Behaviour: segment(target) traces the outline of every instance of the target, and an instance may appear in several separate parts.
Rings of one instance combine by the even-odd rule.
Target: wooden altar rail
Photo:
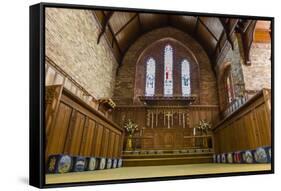
[[[46,154],[46,158],[51,155],[56,154],[67,154],[75,156],[79,155],[84,156],[116,157],[120,157],[123,143],[124,130],[118,125],[107,118],[84,101],[62,86],[60,85],[55,85],[53,86],[46,86],[45,101],[45,114]]]
[[[213,128],[214,136],[215,152],[218,153],[238,151],[239,150],[254,149],[261,146],[271,146],[271,134],[272,130],[271,123],[271,91],[268,89],[263,89],[250,99],[242,106],[231,114],[222,120],[216,125]]]

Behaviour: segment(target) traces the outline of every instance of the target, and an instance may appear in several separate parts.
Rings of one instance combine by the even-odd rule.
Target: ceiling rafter
[[[223,29],[226,35],[228,41],[231,45],[232,51],[234,48],[234,43],[231,38],[232,32],[234,32],[229,29],[229,28],[221,18],[219,18],[220,21],[223,27]],[[233,28],[235,28],[234,26]]]
[[[138,13],[137,13],[129,19],[118,31],[113,35],[117,36],[121,31],[122,33],[122,30],[126,28],[138,15]]]
[[[122,58],[123,53],[115,36],[114,35],[114,34],[110,25],[109,26],[109,21],[111,16],[112,16],[114,12],[110,12],[107,14],[107,18],[104,12],[102,12],[102,13],[105,19],[106,17],[107,19],[107,21],[103,23],[101,32],[104,32],[99,34],[101,35],[100,37],[105,33],[106,29],[106,27],[108,27],[110,34],[111,32],[112,38],[111,47],[113,48],[114,43],[115,43],[119,53],[119,56]],[[122,60],[117,58],[117,60],[119,63],[120,66],[120,61]],[[110,43],[109,40],[108,38],[108,43]],[[98,42],[100,40],[99,38]],[[114,55],[114,50],[113,53]],[[109,16],[110,14],[110,17]]]
[[[138,12],[138,20],[140,28],[140,31],[143,31],[143,28],[140,17],[140,14]]]
[[[135,40],[146,32],[165,26],[171,26],[182,30],[192,36],[197,41],[202,44],[202,46],[207,52],[209,56],[215,63],[223,52],[225,52],[225,46],[227,45],[228,48],[233,47],[232,39],[234,32],[237,32],[237,30],[241,30],[239,23],[237,24],[236,20],[239,21],[238,19],[229,19],[227,23],[224,18],[218,19],[222,26],[217,29],[213,28],[213,24],[217,24],[217,21],[211,18],[207,20],[199,16],[188,16],[188,19],[194,18],[192,23],[187,23],[187,19],[181,20],[182,16],[160,15],[165,17],[148,17],[143,18],[141,14],[136,12],[130,15],[126,15],[125,14],[126,18],[117,18],[120,15],[109,12],[102,12],[101,17],[102,18],[100,22],[102,31],[99,34],[99,40],[104,33],[105,33],[108,43],[113,48],[114,54],[122,60],[124,54]],[[109,18],[113,15],[113,17],[123,21],[117,23],[113,26],[113,19]],[[213,47],[209,47],[207,43],[209,43],[212,42]],[[201,40],[203,37],[206,41],[205,43]],[[187,26],[191,30],[185,30]],[[246,23],[242,26],[246,27]]]
[[[170,15],[167,15],[167,25],[172,25],[172,19]]]
[[[240,31],[243,43],[242,42],[243,46],[244,58],[244,63],[247,65],[251,65],[250,55],[250,51],[253,41],[253,36],[257,20],[250,20],[250,24],[247,27],[246,31],[244,32]]]
[[[102,12],[104,16],[104,19],[102,23],[101,24],[102,27],[101,31],[98,36],[97,43],[98,44],[99,44],[101,37],[105,32],[106,30],[106,26],[107,28],[110,19],[114,12],[112,11],[109,12],[109,13],[105,15],[105,14],[106,13]]]
[[[211,35],[216,41],[220,40],[218,39],[217,38],[215,35],[209,28],[200,18],[200,16],[198,19],[199,21],[204,27]]]
[[[239,22],[240,25],[239,30],[241,33],[245,33],[250,25],[252,21],[253,20],[247,20],[245,21],[244,19],[244,22],[242,18],[240,21],[241,22],[237,21],[237,24]]]
[[[113,40],[111,40],[115,42],[117,47],[120,54],[121,56],[123,53],[116,38],[114,35],[114,34],[111,27],[109,26],[108,25],[109,30],[111,33],[113,37]],[[112,43],[113,45],[113,42]]]
[[[198,29],[199,21],[199,16],[197,16],[197,18],[195,26],[193,31],[193,35],[195,35]]]
[[[215,48],[213,52],[213,57],[216,53],[216,52],[218,48],[220,53],[222,48],[220,44],[222,40],[222,39],[225,34],[226,33],[222,32],[217,43]]]

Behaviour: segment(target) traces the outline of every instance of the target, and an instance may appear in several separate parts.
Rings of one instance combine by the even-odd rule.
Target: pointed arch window
[[[164,53],[164,96],[172,96],[173,94],[173,50],[171,46],[169,44],[165,46]]]
[[[226,84],[227,98],[228,102],[231,103],[233,99],[233,94],[232,83],[231,76],[229,75],[227,75],[226,80]]]
[[[189,96],[191,94],[191,90],[190,75],[190,64],[185,58],[181,63],[181,72],[182,88],[182,95],[185,96]]]
[[[153,96],[155,93],[155,67],[156,63],[154,59],[153,58],[149,58],[147,61],[146,66],[146,82],[145,95],[148,96]]]
[[[233,101],[234,97],[234,93],[232,80],[231,71],[231,67],[228,67],[225,73],[225,77],[224,81],[225,85],[226,99],[228,103],[231,103]]]

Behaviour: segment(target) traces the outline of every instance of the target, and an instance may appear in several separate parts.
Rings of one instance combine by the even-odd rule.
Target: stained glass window
[[[171,46],[170,45],[166,45],[165,47],[164,54],[164,96],[172,96],[173,94],[173,60],[173,50]]]
[[[181,64],[181,70],[182,86],[182,94],[183,96],[187,96],[191,94],[190,76],[190,66],[189,62],[185,59],[184,59]]]
[[[155,93],[155,60],[153,58],[149,58],[146,64],[147,65],[146,70],[146,85],[145,92],[146,96],[153,96]]]

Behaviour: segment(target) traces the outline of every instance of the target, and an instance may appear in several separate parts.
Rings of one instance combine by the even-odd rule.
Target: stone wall
[[[248,90],[259,90],[263,88],[271,88],[271,44],[269,43],[253,43],[250,52],[250,56],[251,64],[250,66],[242,65],[243,72],[245,81],[245,89]]]
[[[46,8],[46,56],[50,59],[83,87],[96,98],[107,97],[112,97],[115,82],[116,70],[118,65],[104,36],[103,35],[98,45],[97,43],[97,39],[100,29],[99,25],[95,17],[91,11],[87,10],[56,8]]]
[[[123,102],[128,104],[133,102],[134,94],[135,80],[136,64],[139,60],[140,56],[145,49],[154,42],[166,38],[172,38],[180,42],[184,45],[189,48],[190,52],[192,52],[194,59],[199,65],[200,74],[199,72],[200,94],[200,104],[218,104],[218,100],[217,87],[216,79],[213,71],[211,67],[211,63],[206,53],[199,43],[187,34],[177,29],[169,27],[165,27],[151,31],[138,38],[130,47],[126,53],[124,57],[120,68],[117,75],[114,96],[116,99],[120,99],[127,100]]]

